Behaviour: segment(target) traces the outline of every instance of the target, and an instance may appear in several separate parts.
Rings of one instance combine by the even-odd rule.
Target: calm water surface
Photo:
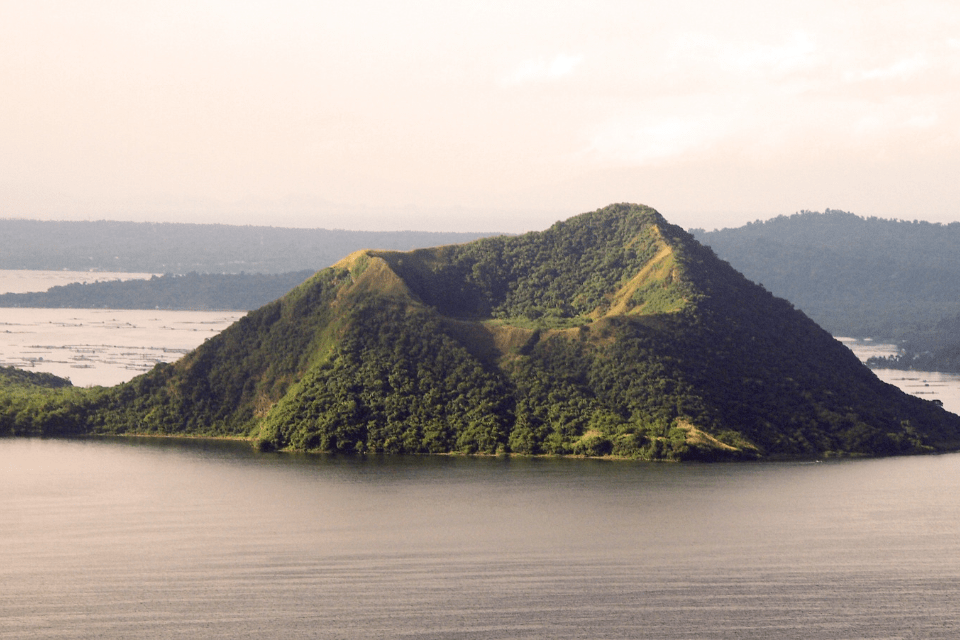
[[[874,374],[883,381],[899,388],[905,392],[927,400],[939,400],[945,409],[954,413],[960,414],[960,375],[948,373],[924,371],[906,371],[890,369],[873,369]],[[868,339],[859,339],[840,337],[836,338],[850,348],[859,359],[864,362],[872,356],[895,356],[900,352],[896,344],[878,342]]]
[[[67,377],[77,386],[115,385],[148,371],[159,362],[173,362],[243,316],[246,312],[214,311],[0,308],[0,366],[10,366]],[[154,274],[139,273],[14,270],[0,270],[0,293],[21,293],[47,290],[52,287],[78,282],[148,279]]]
[[[803,464],[678,465],[579,460],[430,457],[327,457],[255,453],[243,443],[135,439],[79,441],[0,439],[0,638],[127,638],[131,637],[296,638],[957,638],[960,628],[960,459],[959,455]]]
[[[77,386],[111,386],[127,381],[151,369],[159,362],[174,362],[243,316],[246,312],[228,311],[198,311],[73,309],[0,308],[0,366],[12,366],[33,371],[44,372],[68,378]]]

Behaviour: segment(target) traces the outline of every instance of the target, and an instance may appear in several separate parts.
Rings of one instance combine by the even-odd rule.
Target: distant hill
[[[775,295],[788,299],[834,335],[897,339],[934,326],[942,319],[960,314],[960,223],[943,224],[865,218],[849,213],[829,209],[822,213],[806,211],[736,228],[714,231],[692,230],[693,235],[751,280],[761,283]]]
[[[0,388],[7,389],[14,387],[27,387],[25,388],[37,387],[53,389],[60,389],[72,387],[71,382],[67,379],[59,377],[49,373],[39,372],[32,372],[19,369],[12,367],[0,366]]]
[[[960,373],[960,315],[946,318],[934,325],[908,333],[899,340],[900,353],[896,356],[871,358],[866,363],[875,368],[889,368],[907,370],[936,371],[951,373]]]
[[[162,364],[131,382],[107,389],[53,389],[20,383],[0,392],[0,432],[24,434],[149,433],[254,437],[262,447],[361,453],[479,453],[562,454],[684,460],[751,459],[776,456],[885,455],[950,450],[960,448],[960,417],[880,381],[846,348],[789,303],[750,282],[683,231],[646,206],[619,204],[569,219],[541,232],[410,252],[363,250],[320,272],[277,301],[252,312],[174,364]]]
[[[277,274],[196,274],[154,276],[147,280],[135,280],[80,283],[52,287],[47,292],[15,293],[0,294],[0,307],[51,308],[163,309],[168,310],[248,310],[260,307],[282,296],[312,275],[314,270]]]
[[[201,224],[116,222],[112,221],[43,221],[0,218],[0,269],[15,269],[135,272],[185,274],[190,272],[209,273],[278,273],[308,270],[315,271],[328,266],[352,252],[362,248],[405,250],[437,245],[468,242],[494,233],[437,233],[413,231],[376,232]]]

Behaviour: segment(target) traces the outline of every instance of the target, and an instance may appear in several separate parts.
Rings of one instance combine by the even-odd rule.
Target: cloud
[[[951,100],[913,96],[874,96],[848,92],[840,95],[825,93],[798,101],[791,95],[752,94],[748,96],[713,94],[681,96],[638,104],[635,114],[622,114],[602,120],[585,132],[582,150],[568,157],[569,161],[614,166],[658,166],[689,162],[714,161],[727,155],[761,162],[780,157],[817,157],[842,150],[874,155],[885,149],[941,144],[945,140],[956,140],[956,136],[948,132],[958,119],[952,116]]]
[[[547,82],[556,81],[572,73],[576,67],[582,63],[583,55],[575,55],[559,54],[551,60],[537,59],[529,59],[522,62],[509,74],[503,80],[503,85],[512,86],[536,82]]]
[[[749,44],[730,47],[721,59],[728,66],[740,72],[746,72],[760,70],[782,75],[813,67],[818,63],[816,44],[808,34],[798,31],[793,33],[791,39],[780,45]]]
[[[922,54],[916,54],[910,57],[902,59],[889,66],[876,68],[861,72],[855,75],[855,79],[864,80],[878,80],[905,79],[915,75],[922,70],[929,66],[927,58]]]
[[[585,155],[596,160],[622,162],[637,165],[654,164],[698,152],[707,150],[728,134],[728,124],[710,116],[660,116],[642,123],[623,121],[607,122],[592,135]]]
[[[782,76],[814,68],[822,62],[817,45],[813,37],[804,31],[794,31],[788,40],[774,45],[758,42],[739,42],[703,34],[689,33],[677,39],[673,44],[670,56],[681,69],[708,69],[735,77],[757,77]]]
[[[926,101],[905,98],[881,104],[871,104],[851,105],[848,130],[856,136],[888,141],[906,133],[915,139],[916,135],[925,132],[934,136],[938,135],[937,128],[943,123],[939,112],[944,105],[931,104]]]

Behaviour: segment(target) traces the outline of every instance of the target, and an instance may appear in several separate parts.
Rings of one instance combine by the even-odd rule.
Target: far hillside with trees
[[[834,335],[889,340],[900,344],[905,354],[885,362],[875,361],[875,365],[925,368],[946,371],[960,371],[960,351],[960,223],[941,224],[915,220],[887,220],[828,209],[822,213],[807,211],[748,224],[738,228],[709,231],[694,228],[693,235],[742,273],[780,297],[786,298]]]
[[[828,209],[823,213],[805,211],[739,227],[708,232],[701,229],[692,230],[693,235],[750,279],[762,284],[775,295],[788,299],[834,335],[896,339],[960,313],[960,223],[942,224],[928,222],[866,218],[842,211]]]
[[[258,308],[280,297],[313,275],[314,271],[307,270],[280,274],[199,274],[194,272],[183,275],[168,274],[146,280],[135,280],[80,283],[52,287],[47,292],[9,293],[0,295],[0,307],[51,308],[161,309],[168,310],[250,310]]]
[[[378,232],[205,224],[145,223],[106,221],[50,221],[0,219],[0,269],[162,273],[166,275],[148,280],[112,281],[54,287],[46,292],[0,295],[0,307],[235,310],[252,310],[278,298],[316,272],[359,249],[409,250],[423,247],[463,243],[496,234],[408,231]]]
[[[332,264],[356,250],[370,248],[404,251],[424,247],[468,242],[495,233],[471,232],[467,233],[408,231],[377,232],[212,224],[150,223],[107,221],[44,221],[0,218],[0,269],[65,270],[184,274],[189,273],[278,273],[308,270],[315,272]]]

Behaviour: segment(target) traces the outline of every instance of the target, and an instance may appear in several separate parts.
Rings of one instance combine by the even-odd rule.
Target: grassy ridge
[[[543,232],[407,253],[360,251],[314,276],[280,300],[255,311],[172,366],[164,365],[118,388],[84,391],[64,432],[240,435],[255,438],[263,447],[352,452],[573,454],[625,456],[646,459],[745,459],[781,455],[867,455],[914,453],[960,448],[960,418],[878,381],[851,353],[791,305],[749,281],[650,208],[633,205],[614,205],[558,224]],[[11,410],[0,415],[0,429],[21,434],[30,430]]]

